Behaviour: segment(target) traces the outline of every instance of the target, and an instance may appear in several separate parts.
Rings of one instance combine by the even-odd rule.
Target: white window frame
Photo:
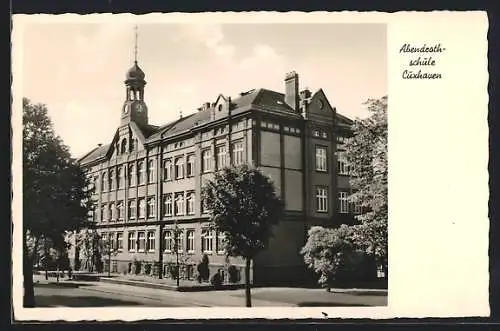
[[[186,214],[189,215],[194,215],[195,213],[195,197],[194,192],[189,192],[186,196]]]
[[[167,230],[166,232],[165,230],[164,236],[163,238],[165,247],[164,248],[164,252],[168,253],[172,252],[173,248],[172,246],[173,240],[173,233],[171,230]]]
[[[172,160],[170,159],[166,160],[165,159],[164,166],[164,180],[172,180]]]
[[[175,204],[174,211],[175,215],[179,215],[180,216],[185,215],[185,201],[184,194],[182,193],[177,193],[175,199]]]
[[[128,232],[128,247],[127,247],[129,252],[135,252],[137,248],[137,235],[136,231],[130,231],[132,232]],[[132,242],[132,246],[131,244]]]
[[[147,242],[147,248],[148,252],[154,252],[156,247],[156,235],[155,231],[148,231],[147,234],[146,238]]]
[[[117,189],[122,189],[124,186],[124,171],[122,166],[119,166],[117,169]]]
[[[129,187],[133,187],[133,186],[137,185],[137,176],[136,167],[134,164],[130,164],[129,166],[128,173],[129,173],[128,184]]]
[[[211,149],[206,149],[202,151],[202,171],[205,173],[209,172],[213,170],[213,162],[212,158],[213,158]]]
[[[180,179],[184,178],[184,169],[184,157],[177,157],[175,160],[175,177],[176,179]]]
[[[146,207],[147,218],[154,218],[155,216],[155,197],[149,197],[147,201],[147,209]]]
[[[123,232],[117,232],[117,237],[116,235],[117,241],[117,251],[121,252],[122,250],[123,252]]]
[[[323,186],[320,186],[316,187],[316,210],[317,212],[326,213],[328,212],[328,188]]]
[[[187,253],[191,254],[195,252],[195,231],[192,229],[188,230],[187,231],[186,237],[187,239],[187,243],[186,247]]]
[[[213,234],[211,230],[205,230],[202,230],[202,237],[201,235],[202,243],[202,253],[206,253],[209,254],[213,253]],[[209,247],[210,249],[209,250],[207,249],[208,247],[206,246],[211,246]]]
[[[143,161],[139,161],[137,165],[138,177],[138,185],[144,185],[146,182],[145,169],[145,162]]]
[[[316,171],[321,172],[326,172],[328,171],[327,158],[327,147],[323,146],[316,146],[315,156],[316,164]]]
[[[123,201],[119,200],[117,204],[117,219],[119,220],[123,220],[124,218],[124,210]]]
[[[173,198],[171,193],[169,193],[164,196],[164,215],[167,216],[172,216],[173,214]]]
[[[114,203],[112,202],[107,206],[109,207],[110,221],[114,221],[116,218],[116,208]]]
[[[137,218],[137,203],[135,199],[132,199],[128,201],[128,213],[129,213],[128,217],[129,219],[133,219]]]
[[[108,183],[109,189],[109,191],[113,191],[115,189],[115,185],[114,176],[115,174],[113,169],[112,169],[108,171],[109,177]]]
[[[349,165],[348,165],[346,157],[345,151],[338,151],[337,154],[337,171],[339,175],[349,175],[350,173]]]
[[[216,147],[216,155],[217,169],[219,170],[223,168],[227,165],[227,146],[225,145],[219,145],[217,146]]]
[[[339,203],[339,213],[345,214],[349,213],[349,207],[348,196],[348,192],[344,191],[339,191],[338,195]]]
[[[101,176],[102,176],[101,180],[102,188],[101,186],[101,191],[104,192],[108,191],[108,173],[105,171],[104,171]]]
[[[155,182],[155,161],[154,159],[148,161],[147,178],[148,183],[150,183],[150,184]]]
[[[195,175],[195,156],[192,154],[187,156],[186,169],[186,173],[187,177],[191,177]]]
[[[238,141],[233,143],[233,165],[238,166],[236,165],[240,165],[244,163],[244,150],[243,143],[242,141]]]
[[[137,208],[137,217],[138,219],[142,219],[146,217],[146,206],[147,204],[145,198],[140,198],[138,199]]]
[[[144,231],[139,231],[137,234],[137,252],[145,252],[146,250],[146,242],[147,244],[146,237],[146,232]],[[143,248],[141,248],[141,242],[143,242]]]

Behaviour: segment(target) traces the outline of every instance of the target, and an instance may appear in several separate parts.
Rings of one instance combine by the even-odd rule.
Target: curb
[[[104,277],[100,277],[100,281],[104,283],[108,283],[133,286],[147,288],[166,290],[172,291],[183,292],[195,292],[210,291],[231,290],[244,289],[244,284],[226,285],[218,287],[212,285],[198,286],[180,286],[178,287],[173,285],[152,283],[138,281],[118,279]]]
[[[352,294],[355,295],[387,295],[389,291],[385,290],[364,289],[330,289],[330,292],[333,293]]]

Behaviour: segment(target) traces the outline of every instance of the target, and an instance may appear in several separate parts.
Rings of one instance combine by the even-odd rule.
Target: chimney
[[[296,111],[299,111],[299,79],[298,74],[294,71],[293,71],[286,74],[285,79],[285,101],[290,107]]]

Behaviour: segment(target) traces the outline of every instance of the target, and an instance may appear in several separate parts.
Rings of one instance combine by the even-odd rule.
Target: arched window
[[[184,197],[182,193],[178,194],[177,195],[175,201],[175,215],[184,215]]]
[[[108,176],[106,172],[103,172],[102,176],[101,180],[102,179],[101,189],[102,191],[106,191],[108,188]]]
[[[145,165],[144,161],[140,161],[138,164],[139,179],[139,183],[140,185],[145,183]]]
[[[218,110],[219,112],[222,111],[222,104],[218,105]]]
[[[148,179],[148,183],[153,183],[154,181],[155,175],[154,177],[155,167],[154,160],[149,160],[148,163],[148,170],[147,175]]]
[[[122,141],[121,146],[121,154],[123,154],[127,152],[127,139],[124,138]]]
[[[135,165],[133,164],[129,164],[128,170],[129,180],[128,178],[129,187],[137,185],[136,184],[137,177]]]
[[[175,174],[176,178],[183,178],[184,176],[184,158],[182,157],[175,159]]]
[[[119,166],[117,170],[117,188],[119,189],[123,187],[124,179],[123,177],[124,173],[122,167],[123,166]]]
[[[195,204],[194,193],[192,192],[187,194],[187,214],[190,215],[194,214],[194,202]]]
[[[113,190],[114,188],[114,172],[115,171],[111,170],[109,172],[109,190]]]

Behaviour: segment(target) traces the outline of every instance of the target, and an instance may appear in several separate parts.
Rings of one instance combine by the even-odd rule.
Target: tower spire
[[[135,32],[135,38],[134,55],[134,62],[137,63],[138,44],[138,35],[137,26],[136,24],[134,28]]]

